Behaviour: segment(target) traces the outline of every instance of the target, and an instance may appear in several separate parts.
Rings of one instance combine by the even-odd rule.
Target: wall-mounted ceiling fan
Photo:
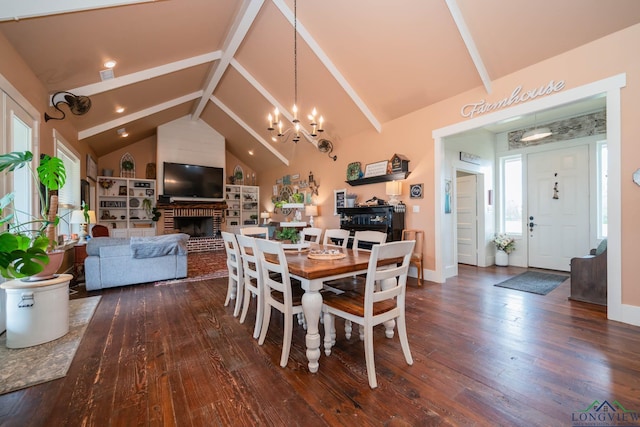
[[[62,113],[62,117],[53,117],[45,113],[44,116],[45,122],[52,120],[60,120],[64,119],[66,115],[64,111],[59,108],[59,104],[66,104],[69,106],[69,110],[75,115],[84,115],[91,109],[91,101],[89,97],[75,95],[69,92],[62,91],[54,93],[51,99],[54,108]]]
[[[335,155],[332,156],[331,154],[333,150],[333,146],[332,142],[326,139],[320,139],[317,146],[318,150],[323,153],[327,153],[328,156],[335,161],[337,160],[337,156]]]

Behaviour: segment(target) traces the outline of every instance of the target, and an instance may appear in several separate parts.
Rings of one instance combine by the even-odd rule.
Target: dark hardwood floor
[[[275,313],[264,345],[260,347],[252,337],[255,304],[244,325],[232,316],[232,307],[223,307],[227,279],[157,286],[137,285],[91,293],[103,296],[66,377],[0,397],[0,424],[4,426],[122,426],[143,425],[166,426],[289,426],[358,425],[417,426],[442,425],[575,426],[581,412],[595,401],[618,402],[628,410],[640,412],[640,328],[606,320],[605,308],[568,300],[568,280],[546,297],[492,286],[524,269],[509,267],[480,268],[460,266],[460,275],[444,284],[426,283],[419,288],[415,279],[410,279],[407,302],[408,334],[415,365],[407,367],[397,338],[385,339],[383,328],[376,329],[375,356],[379,388],[372,390],[368,387],[362,343],[354,336],[347,342],[341,329],[330,357],[322,353],[318,374],[307,372],[303,328],[295,326],[290,361],[285,369],[279,367],[283,321]]]

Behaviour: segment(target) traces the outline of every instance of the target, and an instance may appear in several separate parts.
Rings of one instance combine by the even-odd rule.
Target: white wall
[[[494,253],[490,241],[495,231],[495,137],[493,133],[484,131],[475,132],[447,137],[445,141],[445,159],[444,163],[445,179],[451,179],[453,186],[452,202],[456,204],[456,176],[458,170],[478,175],[478,229],[480,237],[478,239],[478,266],[487,266],[493,264]],[[452,237],[444,239],[443,248],[445,277],[457,276],[457,223],[456,206],[453,205],[451,214],[444,215],[442,225],[443,232]],[[460,151],[478,156],[478,165],[460,160]],[[493,205],[488,205],[487,193],[490,189],[494,192]]]
[[[164,174],[163,168],[164,162],[171,162],[224,168],[226,163],[225,154],[225,140],[223,136],[203,121],[199,119],[195,121],[191,120],[189,116],[184,117],[157,127],[157,182],[159,194],[164,194],[162,178]],[[223,176],[227,176],[226,170]]]

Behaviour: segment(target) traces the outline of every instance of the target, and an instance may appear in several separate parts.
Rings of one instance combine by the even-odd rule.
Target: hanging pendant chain
[[[297,106],[298,85],[297,76],[298,69],[297,62],[297,0],[294,0],[294,105]]]

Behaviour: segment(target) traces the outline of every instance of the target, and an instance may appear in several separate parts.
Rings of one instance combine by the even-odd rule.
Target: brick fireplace
[[[158,208],[162,210],[162,214],[164,230],[164,234],[169,234],[181,232],[188,234],[191,236],[188,242],[188,250],[191,252],[200,252],[218,250],[224,250],[224,244],[221,235],[221,227],[224,209],[226,209],[226,203],[181,203],[177,202],[166,205],[159,204]]]

